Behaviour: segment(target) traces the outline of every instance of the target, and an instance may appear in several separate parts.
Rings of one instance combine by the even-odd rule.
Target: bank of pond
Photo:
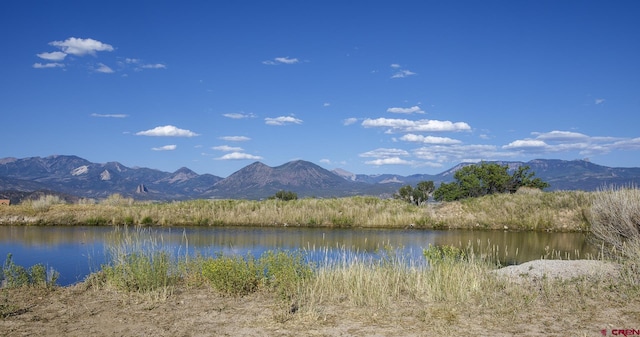
[[[275,227],[255,227],[243,226],[221,227],[183,226],[26,226],[0,226],[0,256],[12,255],[14,263],[25,266],[40,264],[59,273],[58,284],[67,285],[82,281],[91,273],[101,270],[103,265],[110,263],[115,252],[129,254],[138,251],[162,251],[176,259],[186,259],[197,256],[259,256],[268,251],[286,251],[300,253],[307,262],[315,264],[332,263],[337,260],[354,259],[376,259],[391,249],[411,264],[425,264],[423,250],[431,247],[450,246],[473,250],[478,254],[490,255],[493,260],[502,265],[517,264],[537,259],[585,259],[598,258],[601,248],[593,244],[589,234],[581,232],[558,232],[487,230],[427,230],[403,229],[335,228]]]

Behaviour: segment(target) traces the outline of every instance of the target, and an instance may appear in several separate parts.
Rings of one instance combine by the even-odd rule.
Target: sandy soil
[[[601,336],[601,330],[606,329],[607,335],[612,335],[613,329],[640,329],[640,300],[636,298],[609,298],[607,294],[600,296],[585,296],[577,308],[574,300],[570,306],[565,304],[561,298],[541,301],[525,310],[502,312],[497,307],[486,308],[477,303],[464,304],[426,303],[416,299],[394,304],[392,308],[364,308],[345,303],[326,306],[319,305],[315,313],[290,312],[292,308],[273,299],[271,294],[259,293],[240,298],[219,296],[207,287],[176,290],[163,300],[151,298],[147,295],[127,294],[101,289],[94,289],[83,283],[69,287],[59,288],[52,291],[37,289],[11,289],[0,291],[0,302],[20,303],[13,314],[0,320],[0,336],[268,336],[438,336],[453,335],[476,336]],[[575,269],[567,264],[558,268],[577,275]],[[529,273],[538,267],[531,268],[524,266]]]

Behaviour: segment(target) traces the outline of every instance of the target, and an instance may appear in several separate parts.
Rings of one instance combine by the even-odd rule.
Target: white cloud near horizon
[[[410,161],[405,160],[398,157],[392,157],[388,158],[382,158],[369,161],[365,161],[365,164],[377,166],[390,165],[410,165],[414,164]]]
[[[129,116],[126,114],[103,114],[93,113],[89,116],[93,117],[102,118],[126,118]]]
[[[199,134],[192,132],[193,131],[178,128],[172,125],[167,125],[165,126],[159,126],[153,129],[137,132],[136,135],[145,136],[150,136],[171,137],[190,137],[199,136]]]
[[[268,125],[280,126],[284,125],[293,124],[301,124],[304,122],[303,121],[294,117],[290,116],[278,116],[280,117],[272,118],[265,118],[265,123]]]
[[[244,136],[224,136],[218,138],[227,141],[238,142],[242,142],[251,140],[251,138]]]
[[[427,136],[412,134],[411,133],[401,136],[400,140],[409,142],[413,142],[429,144],[439,144],[443,145],[460,144],[462,141],[446,137],[441,137]]]
[[[520,139],[513,141],[506,145],[502,146],[503,149],[517,151],[522,154],[539,153],[547,153],[570,152],[575,151],[581,155],[591,155],[604,154],[619,150],[636,150],[640,149],[637,138],[599,137],[595,137],[576,132],[555,130],[548,132],[532,132],[533,138]]]
[[[222,145],[220,146],[216,146],[211,148],[214,150],[226,152],[240,152],[244,151],[244,149],[240,147],[234,147],[226,145]]]
[[[71,37],[64,41],[53,41],[48,44],[60,48],[64,53],[79,56],[83,56],[87,54],[95,56],[96,52],[103,51],[108,51],[110,52],[114,50],[113,46],[90,38],[86,39]]]
[[[382,118],[372,119],[368,118],[363,121],[361,125],[366,128],[375,127],[388,127],[390,132],[443,132],[462,131],[468,131],[472,129],[466,122],[457,122],[433,120],[429,120],[425,119],[421,120],[394,119]]]
[[[297,58],[281,57],[277,57],[272,60],[267,60],[262,62],[263,64],[270,65],[289,64],[295,64],[300,62]]]
[[[214,158],[217,160],[259,160],[263,159],[262,157],[249,154],[242,152],[231,152],[233,153],[226,154],[223,156],[218,158]]]
[[[409,108],[392,107],[387,109],[387,112],[393,113],[404,114],[411,114],[413,113],[424,114],[424,111],[418,106],[413,106]]]
[[[406,156],[410,155],[408,151],[402,149],[392,148],[379,148],[374,150],[359,154],[360,157],[387,158],[394,157]]]
[[[171,151],[176,149],[177,147],[177,145],[173,145],[174,144],[170,145],[166,145],[161,147],[156,147],[152,148],[152,150],[157,151]]]

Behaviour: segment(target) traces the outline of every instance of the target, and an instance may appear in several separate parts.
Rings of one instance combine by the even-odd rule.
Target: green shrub
[[[250,255],[245,258],[237,256],[229,257],[220,255],[215,258],[207,259],[202,266],[202,273],[205,278],[209,280],[214,289],[226,294],[243,296],[257,290],[259,283],[259,268],[254,258]]]
[[[111,265],[104,265],[102,268],[103,277],[106,284],[110,285],[122,290],[130,291],[149,292],[163,289],[176,284],[179,277],[173,274],[171,269],[173,264],[168,253],[163,251],[156,251],[152,252],[134,252],[127,255],[120,255],[115,258]]]
[[[284,299],[289,300],[294,296],[301,281],[308,279],[312,276],[312,271],[311,267],[305,260],[302,254],[298,252],[280,251],[267,251],[259,259],[261,270],[264,270],[264,278],[265,284],[269,289],[274,290]]]
[[[430,243],[429,248],[423,250],[423,255],[429,262],[433,266],[442,263],[449,263],[454,262],[463,261],[467,259],[467,254],[463,249],[453,246],[446,245],[442,246],[432,246]]]
[[[54,286],[58,277],[58,273],[52,270],[48,273],[46,267],[42,264],[36,264],[28,269],[13,262],[12,254],[8,254],[0,274],[0,283],[9,288],[17,288],[25,286],[48,287]]]

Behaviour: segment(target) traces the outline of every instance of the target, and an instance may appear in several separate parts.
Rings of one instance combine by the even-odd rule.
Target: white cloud
[[[145,64],[141,66],[141,68],[146,69],[166,69],[166,65],[159,63],[155,63],[157,64]]]
[[[354,124],[359,120],[356,118],[348,118],[343,121],[343,125],[347,126],[350,125]]]
[[[113,51],[114,49],[112,46],[90,38],[86,39],[71,37],[64,41],[55,41],[48,43],[51,45],[60,48],[64,53],[79,56],[83,56],[87,54],[96,56],[96,52],[103,51]]]
[[[238,142],[242,142],[251,140],[251,138],[243,136],[224,136],[219,138],[226,141]]]
[[[406,134],[399,139],[403,141],[414,142],[429,144],[439,144],[446,145],[457,144],[461,143],[461,141],[454,139],[446,137],[425,136],[413,134]]]
[[[599,99],[595,99],[595,104],[598,105],[604,103],[606,100],[602,98],[597,98]]]
[[[452,145],[435,145],[427,146],[412,150],[412,154],[418,159],[429,161],[432,167],[435,163],[462,162],[485,160],[495,160],[501,158],[513,157],[519,154],[518,152],[503,151],[499,151],[496,146],[492,145],[478,144],[470,144],[466,145],[460,144],[456,144]],[[474,156],[476,158],[470,158],[470,154]]]
[[[300,61],[296,58],[282,57],[277,57],[272,60],[268,60],[261,62],[264,64],[270,65],[287,64],[294,64],[299,62]]]
[[[104,73],[112,73],[114,72],[111,68],[106,65],[102,63],[97,63],[98,67],[94,70],[97,72]]]
[[[247,113],[249,114],[243,113],[227,113],[222,115],[227,118],[236,119],[255,118],[256,116],[252,113]]]
[[[68,54],[61,52],[58,51],[54,52],[46,52],[38,54],[36,55],[39,57],[46,60],[51,61],[60,61],[64,60],[67,55]]]
[[[178,128],[172,125],[168,125],[164,126],[159,126],[153,129],[137,132],[136,135],[147,136],[154,136],[175,137],[191,137],[198,136],[198,134],[188,130]]]
[[[167,145],[160,147],[156,147],[152,148],[152,150],[157,151],[171,151],[176,149],[177,147],[177,145]]]
[[[323,107],[329,107],[331,104],[329,102],[325,102],[324,104],[323,102]]]
[[[91,115],[92,117],[105,118],[125,118],[129,116],[126,114],[102,114],[92,113]]]
[[[377,166],[388,165],[409,165],[413,164],[412,162],[396,157],[392,157],[390,158],[385,158],[368,161],[365,162],[365,164]]]
[[[416,75],[416,73],[408,70],[400,70],[392,75],[391,78],[404,78],[409,76]]]
[[[379,148],[374,150],[363,153],[358,156],[363,157],[384,158],[388,158],[404,156],[409,156],[409,152],[401,149],[393,148]]]
[[[33,68],[39,69],[52,68],[56,68],[61,67],[59,68],[65,67],[65,65],[60,63],[52,62],[54,63],[44,63],[46,64],[39,63],[35,63],[33,64]]]
[[[409,76],[416,75],[416,73],[406,69],[402,69],[401,65],[395,63],[390,65],[393,71],[391,78],[404,78]]]
[[[589,137],[583,134],[574,132],[566,131],[554,131],[549,132],[545,133],[533,132],[532,135],[537,135],[536,139],[565,142],[578,141],[583,141],[588,139]]]
[[[220,145],[222,146],[216,146],[211,148],[214,150],[216,150],[226,152],[240,152],[245,151],[240,147],[234,147],[226,145]]]
[[[393,113],[408,114],[417,113],[422,114],[425,112],[418,106],[413,106],[409,108],[392,107],[387,109],[387,112]]]
[[[279,116],[281,117],[271,118],[265,118],[265,123],[268,125],[273,125],[278,126],[290,124],[302,124],[303,121],[299,119],[295,118],[291,116]]]
[[[531,150],[535,149],[542,150],[546,149],[548,146],[544,141],[540,140],[524,139],[526,140],[517,140],[510,143],[502,147],[505,149],[526,149]]]
[[[436,132],[467,131],[472,128],[467,123],[461,122],[457,122],[433,120],[427,120],[425,119],[416,121],[404,119],[396,119],[378,118],[376,119],[366,119],[362,122],[362,126],[366,128],[371,127],[389,127],[391,132]]]
[[[249,154],[241,152],[232,152],[234,153],[230,153],[218,158],[215,159],[217,160],[259,160],[263,159],[262,157]]]

